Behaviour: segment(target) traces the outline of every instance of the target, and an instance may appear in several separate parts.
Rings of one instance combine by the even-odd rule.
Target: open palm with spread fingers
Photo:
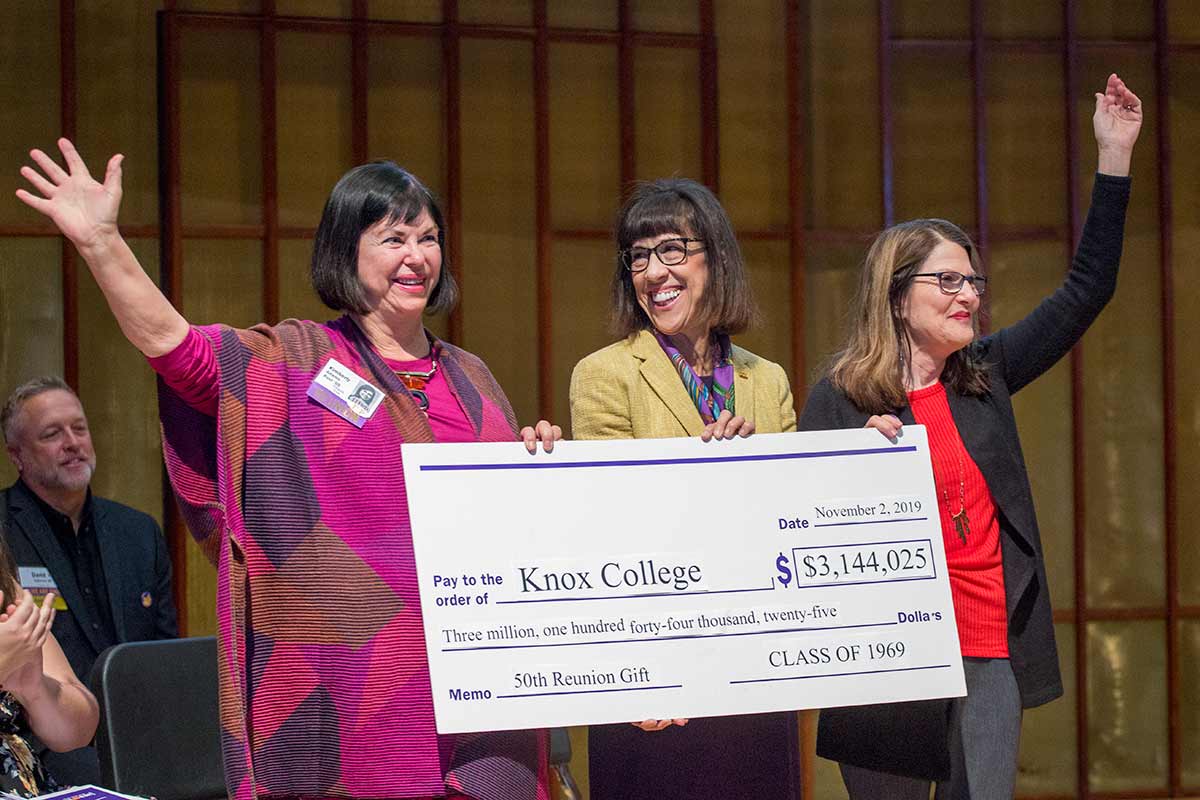
[[[119,232],[117,221],[122,194],[122,154],[109,158],[102,184],[94,178],[72,143],[63,137],[57,141],[66,169],[43,151],[35,149],[29,153],[37,168],[25,165],[20,171],[33,190],[20,189],[15,193],[21,201],[50,219],[75,246],[87,264],[126,338],[145,355],[152,357],[170,353],[186,336],[189,326],[146,273]]]
[[[19,188],[16,193],[20,200],[52,220],[62,233],[82,251],[117,233],[117,218],[122,194],[121,179],[121,154],[111,156],[102,183],[95,180],[72,143],[60,137],[58,144],[66,166],[66,171],[45,152],[35,149],[29,154],[40,170],[27,166],[21,167],[21,173],[37,193]]]

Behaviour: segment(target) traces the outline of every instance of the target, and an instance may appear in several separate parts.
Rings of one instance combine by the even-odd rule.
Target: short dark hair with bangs
[[[754,320],[757,314],[742,254],[727,215],[712,191],[698,182],[683,178],[667,178],[637,183],[619,213],[615,231],[617,254],[611,289],[613,328],[618,335],[625,336],[653,326],[637,299],[631,273],[622,262],[621,253],[640,239],[673,233],[704,241],[708,272],[705,290],[697,308],[714,333],[732,335],[744,331]]]
[[[381,221],[411,223],[424,211],[428,211],[438,230],[438,243],[442,250],[442,264],[438,284],[434,287],[426,307],[426,314],[451,310],[457,301],[458,292],[445,251],[446,227],[443,215],[433,194],[418,178],[391,161],[377,161],[352,168],[336,183],[328,199],[315,235],[310,271],[311,281],[321,300],[331,309],[365,314],[369,312],[365,292],[358,276],[358,250],[360,238],[364,231]]]

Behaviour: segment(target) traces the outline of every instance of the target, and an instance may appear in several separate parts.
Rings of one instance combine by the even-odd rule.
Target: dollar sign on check
[[[776,567],[780,575],[778,579],[785,588],[789,585],[793,577],[792,571],[789,566],[789,558],[781,552],[776,560]]]

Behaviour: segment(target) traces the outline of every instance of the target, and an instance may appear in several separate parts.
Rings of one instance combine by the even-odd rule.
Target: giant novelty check
[[[964,695],[965,689],[925,429],[907,425],[897,445],[872,430],[767,435],[707,444],[695,438],[558,443],[553,453],[529,455],[520,444],[404,444],[403,455],[438,730],[445,733],[764,712]]]

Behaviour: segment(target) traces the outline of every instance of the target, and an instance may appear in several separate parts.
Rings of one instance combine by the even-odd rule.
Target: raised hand
[[[20,171],[34,191],[20,189],[15,193],[21,201],[51,219],[61,232],[72,241],[87,264],[122,331],[132,344],[149,357],[161,356],[172,351],[187,336],[189,325],[146,273],[118,230],[117,222],[122,192],[122,156],[118,154],[109,159],[102,184],[96,181],[70,141],[60,137],[57,144],[63,155],[66,171],[46,153],[35,149],[29,154],[40,170],[26,165]]]
[[[1094,130],[1100,154],[1100,171],[1108,174],[1123,175],[1128,174],[1131,154],[1143,121],[1142,102],[1115,73],[1110,75],[1104,93],[1095,93],[1096,104],[1093,120]]]
[[[18,188],[16,195],[23,202],[52,220],[62,233],[83,252],[117,233],[117,218],[122,195],[121,176],[122,155],[113,155],[108,162],[103,183],[96,182],[72,143],[63,137],[57,143],[66,164],[67,172],[47,154],[36,148],[29,154],[41,171],[29,166],[22,167],[20,172],[37,193]]]

